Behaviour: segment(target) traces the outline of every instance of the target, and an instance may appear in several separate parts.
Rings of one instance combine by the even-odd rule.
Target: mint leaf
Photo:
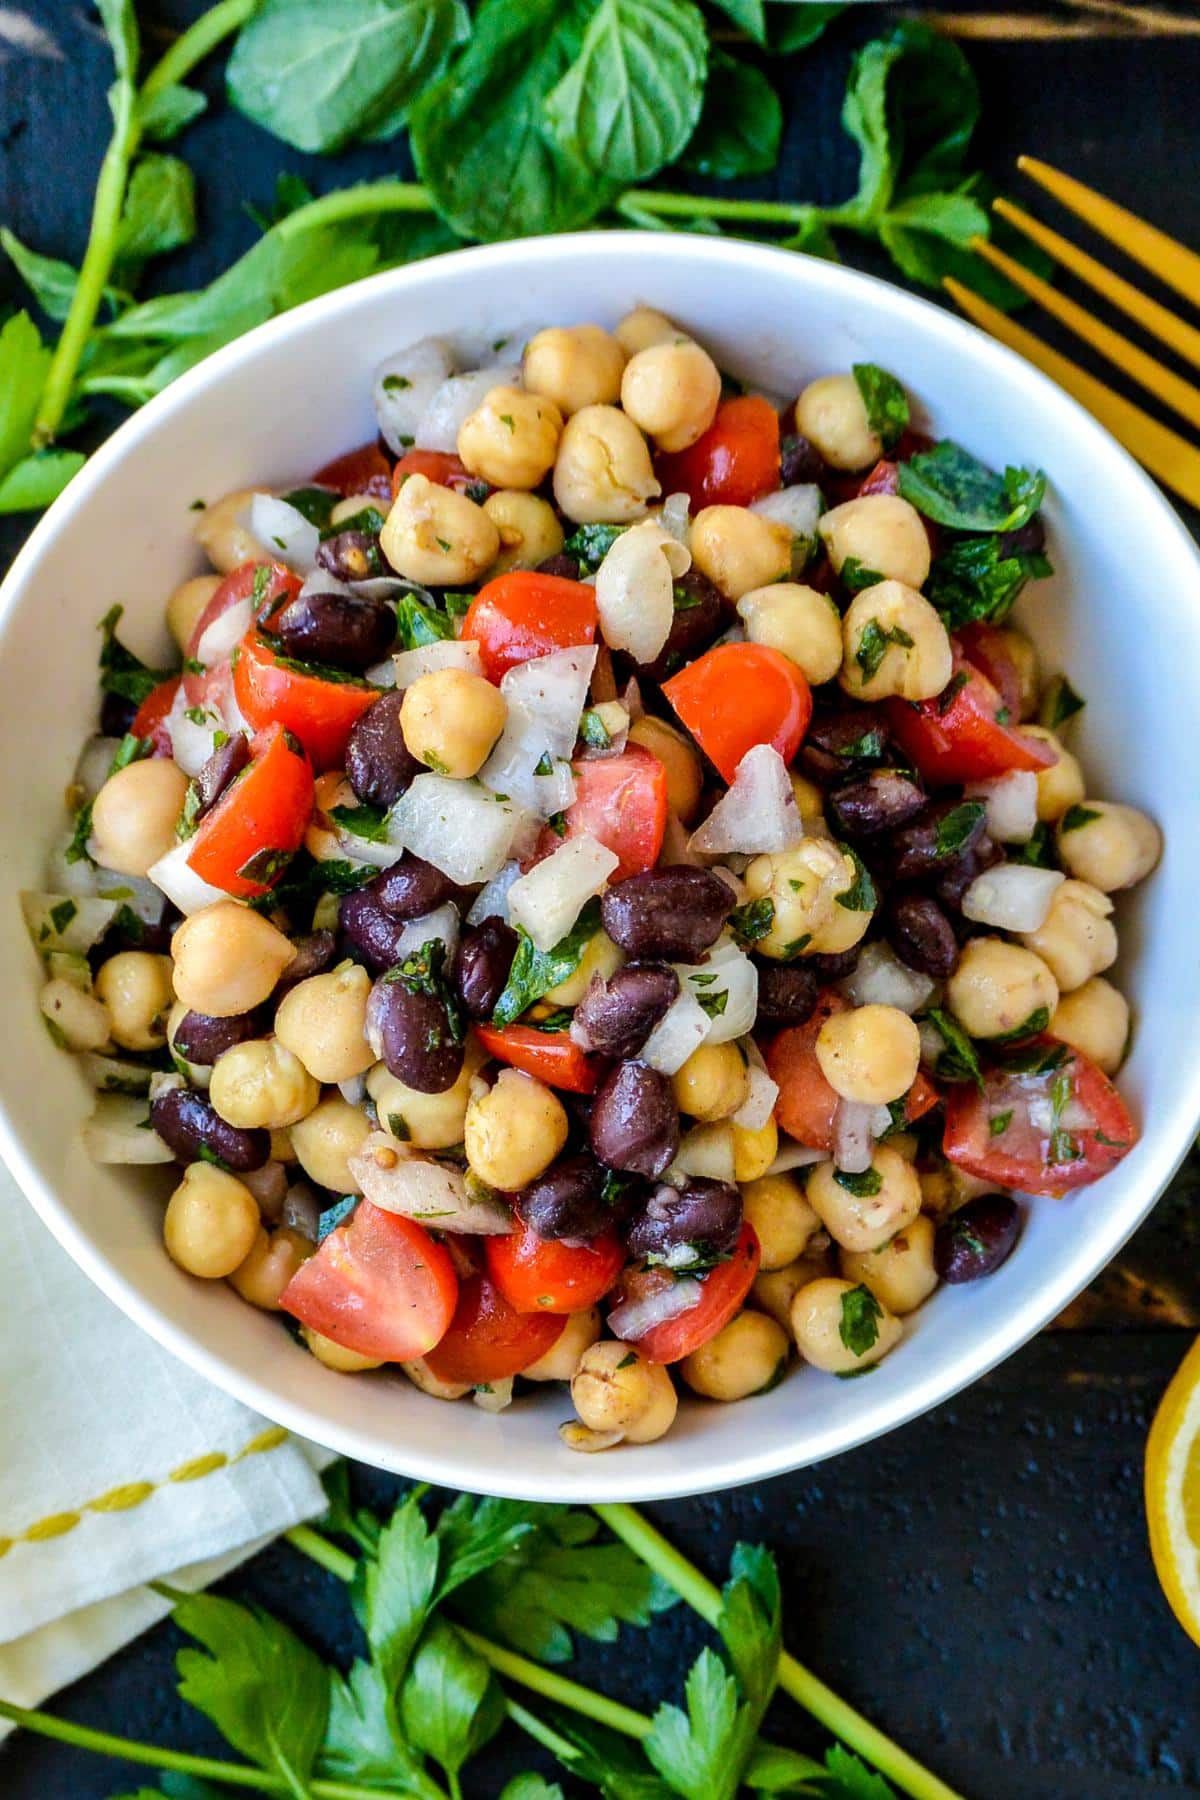
[[[778,161],[782,135],[782,108],[777,93],[761,70],[710,46],[708,79],[699,121],[677,165],[714,179],[737,179],[770,172]]]
[[[173,84],[160,89],[148,97],[139,97],[138,115],[144,139],[163,143],[171,140],[207,109],[207,99],[199,90],[180,84]]]
[[[935,831],[934,855],[940,859],[956,855],[975,832],[976,827],[986,814],[986,807],[982,801],[964,801],[938,818]]]
[[[37,408],[52,353],[42,345],[40,334],[27,313],[22,311],[6,320],[0,332],[0,475],[5,474],[28,455]]]
[[[404,651],[455,638],[454,620],[423,603],[410,594],[402,594],[397,605],[397,639]]]
[[[188,165],[177,157],[152,153],[140,157],[132,171],[122,211],[113,266],[117,284],[133,288],[145,262],[152,257],[188,244],[196,234],[195,180]]]
[[[1045,497],[1046,477],[1039,472],[1009,467],[1001,477],[952,440],[946,439],[899,465],[899,493],[927,517],[950,528],[971,532],[1010,532],[1030,522]]]
[[[865,406],[870,427],[882,440],[885,450],[892,449],[909,423],[909,407],[905,390],[894,375],[872,363],[860,363],[852,365],[852,372]]]
[[[29,455],[14,465],[0,481],[0,514],[40,510],[50,505],[84,464],[85,458],[80,452],[45,450]]]
[[[494,1009],[492,1023],[499,1026],[511,1024],[535,1002],[574,973],[592,940],[600,929],[600,903],[594,898],[584,906],[572,930],[547,952],[539,951],[524,930],[518,927],[518,946],[505,987]]]

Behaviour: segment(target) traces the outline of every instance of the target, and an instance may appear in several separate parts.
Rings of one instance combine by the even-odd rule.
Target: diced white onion
[[[251,532],[272,557],[277,557],[297,572],[308,573],[316,564],[316,554],[320,539],[318,528],[290,503],[270,494],[255,493],[248,508],[248,521]]]
[[[475,1386],[472,1396],[473,1403],[486,1412],[495,1414],[507,1409],[513,1403],[514,1377],[495,1378],[489,1382]]]
[[[498,917],[508,922],[508,908],[507,895],[514,882],[522,876],[519,861],[511,860],[504,865],[479,892],[467,914],[467,923],[473,925],[489,917]]]
[[[656,520],[648,520],[619,534],[596,571],[595,592],[602,635],[610,648],[627,651],[638,663],[651,662],[660,654],[670,632],[674,616],[673,582],[691,567],[689,550]]]
[[[405,689],[424,675],[448,669],[459,669],[477,675],[483,673],[478,643],[473,640],[446,639],[395,654],[392,658],[392,681],[388,683]]]
[[[679,1316],[695,1307],[703,1296],[703,1285],[693,1277],[684,1276],[656,1288],[645,1297],[620,1305],[608,1314],[608,1329],[621,1341],[636,1342],[656,1326]]]
[[[502,1202],[477,1187],[469,1190],[463,1172],[453,1165],[439,1163],[412,1152],[384,1132],[367,1137],[360,1151],[347,1159],[365,1197],[381,1209],[413,1219],[436,1229],[481,1235],[506,1235],[512,1231],[511,1216]]]
[[[743,852],[753,854],[783,851],[800,842],[805,830],[785,764],[778,751],[768,744],[757,744],[745,753],[736,768],[734,782],[690,840],[690,847],[705,853]]]
[[[1028,844],[1037,826],[1037,777],[1034,771],[1012,770],[995,779],[968,784],[964,790],[965,798],[983,800],[986,808],[987,831],[999,843]]]
[[[424,944],[439,938],[445,946],[447,961],[451,959],[457,947],[460,930],[460,914],[453,902],[446,902],[443,906],[406,923],[396,941],[395,961],[400,962],[419,951]]]
[[[706,1039],[710,1021],[692,993],[682,989],[643,1045],[638,1058],[665,1075],[673,1075]]]
[[[461,886],[486,881],[497,872],[506,859],[521,820],[515,807],[478,783],[429,773],[417,776],[392,809],[389,820],[389,837],[436,867]]]
[[[864,1173],[871,1165],[874,1143],[872,1132],[876,1107],[869,1104],[840,1099],[835,1113],[833,1157],[838,1169],[849,1174]]]
[[[147,1098],[103,1093],[97,1100],[93,1114],[82,1124],[81,1135],[84,1147],[93,1162],[117,1165],[140,1165],[165,1164],[174,1161],[174,1153],[148,1125],[149,1105]]]
[[[389,657],[381,662],[373,665],[364,672],[364,679],[376,687],[389,690],[394,689],[397,684],[396,671],[393,657]]]
[[[841,989],[856,1006],[883,1005],[897,1008],[911,1016],[921,1009],[934,993],[936,983],[929,977],[906,966],[885,942],[875,941],[864,946],[855,969],[841,983]]]
[[[664,530],[683,544],[687,546],[690,523],[690,498],[688,494],[681,492],[667,495],[663,501],[659,516],[659,520]]]
[[[163,914],[163,897],[161,892],[149,878],[122,874],[99,866],[95,872],[97,884],[96,892],[104,899],[113,900],[126,907],[144,924],[153,926],[160,922]]]
[[[50,853],[46,861],[44,878],[47,888],[63,896],[86,897],[96,894],[98,887],[95,868],[87,856],[73,861],[67,861],[67,853],[73,842],[73,833],[67,831]]]
[[[381,840],[362,837],[346,827],[343,823],[328,819],[328,828],[332,831],[340,850],[346,859],[359,865],[368,865],[377,869],[385,869],[394,865],[404,853],[403,846],[387,838]]]
[[[728,1120],[694,1126],[682,1139],[678,1151],[664,1178],[681,1182],[690,1176],[733,1182],[735,1175],[735,1156],[733,1130]]]
[[[729,940],[722,940],[710,953],[706,963],[694,965],[675,964],[682,992],[692,992],[710,1018],[706,1042],[716,1044],[744,1036],[753,1026],[757,1012],[758,972],[752,961]],[[722,993],[726,996],[722,1010],[717,1011]]]
[[[781,1134],[777,1153],[766,1173],[770,1175],[785,1173],[798,1168],[808,1167],[825,1160],[826,1151],[805,1146]]]
[[[169,712],[165,715],[164,724],[171,743],[174,760],[189,778],[196,776],[213,753],[213,739],[215,731],[225,728],[224,715],[208,704],[198,708],[188,701],[185,686],[181,683],[175,695]],[[198,711],[198,718],[188,716]]]
[[[111,925],[119,906],[118,901],[46,891],[23,891],[19,897],[26,928],[35,948],[44,956],[56,951],[81,955],[94,947]]]
[[[250,627],[254,610],[254,603],[252,597],[247,597],[226,610],[207,627],[200,640],[196,652],[197,660],[207,665],[222,661],[229,656]]]
[[[561,842],[557,849],[514,882],[507,895],[510,921],[525,930],[538,950],[549,951],[572,929],[586,901],[598,894],[619,864],[619,858],[587,832]]]
[[[1028,1122],[1034,1130],[1049,1134],[1057,1128],[1070,1131],[1092,1128],[1096,1123],[1093,1114],[1077,1100],[1072,1097],[1062,1109],[1056,1109],[1050,1096],[1034,1093],[1027,1102]]]
[[[120,747],[121,740],[117,738],[94,736],[87,740],[80,754],[72,780],[72,786],[82,789],[82,796],[85,801],[93,799],[108,778],[113,760]]]
[[[393,452],[399,455],[414,444],[419,424],[434,395],[452,372],[454,363],[449,340],[432,335],[405,347],[385,359],[375,371],[372,397],[379,430]]]
[[[871,1121],[871,1135],[874,1140],[878,1140],[885,1136],[892,1128],[895,1123],[891,1111],[887,1105],[880,1105],[874,1109]]]
[[[569,761],[575,742],[597,651],[594,646],[576,646],[519,664],[505,673],[499,688],[507,706],[506,725],[479,777],[495,793],[502,793],[545,819],[567,808],[574,800],[575,787]],[[552,765],[549,773],[538,773],[548,759]]]
[[[764,1128],[772,1116],[780,1090],[778,1084],[771,1078],[761,1054],[753,1038],[747,1037],[738,1045],[747,1063],[748,1086],[747,1097],[732,1117],[733,1124],[747,1130],[758,1131]]]
[[[431,395],[415,430],[415,444],[419,448],[448,453],[456,452],[459,431],[466,418],[482,404],[487,394],[497,387],[521,387],[521,371],[519,363],[471,371],[445,379]]]
[[[934,1067],[946,1048],[945,1040],[935,1024],[930,1019],[918,1020],[918,1034],[920,1042],[920,1061],[928,1067]]]
[[[358,1074],[337,1083],[339,1091],[344,1099],[351,1104],[357,1106],[361,1105],[366,1096],[365,1074]]]
[[[810,483],[779,489],[752,502],[750,510],[770,519],[782,523],[791,531],[793,538],[793,571],[799,571],[809,559],[816,544],[818,523],[824,504],[820,488]]]
[[[178,844],[152,865],[148,872],[150,879],[185,916],[216,902],[230,898],[227,893],[209,883],[192,869],[187,859],[192,844],[190,839]]]
[[[1054,894],[1065,878],[1061,872],[1019,864],[1002,864],[977,876],[962,896],[961,907],[964,916],[974,922],[1013,932],[1033,932],[1043,925],[1052,905]]]

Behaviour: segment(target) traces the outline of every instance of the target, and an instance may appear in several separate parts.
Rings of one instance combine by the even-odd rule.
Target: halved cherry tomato
[[[806,1147],[826,1151],[832,1150],[839,1097],[825,1077],[816,1058],[815,1044],[823,1023],[830,1017],[848,1009],[849,1002],[835,989],[826,989],[819,995],[814,1011],[802,1025],[783,1028],[771,1041],[764,1052],[768,1071],[780,1090],[775,1108],[778,1124],[790,1136]]]
[[[812,701],[808,683],[798,667],[774,648],[747,643],[732,643],[710,649],[663,684],[662,691],[684,725],[727,782],[732,782],[742,756],[756,744],[770,744],[790,764],[811,719]]]
[[[566,838],[589,833],[618,857],[618,866],[610,879],[615,882],[655,866],[662,846],[667,816],[667,781],[665,768],[658,758],[640,746],[628,745],[620,755],[573,763],[576,797],[564,816]],[[563,839],[549,826],[539,836],[534,861],[551,854]]]
[[[234,694],[243,716],[257,731],[276,721],[290,730],[302,745],[318,773],[343,767],[347,741],[354,723],[378,697],[378,690],[352,680],[335,682],[279,663],[275,653],[252,627],[240,644],[234,671]]]
[[[656,457],[656,473],[665,494],[682,491],[689,495],[693,513],[706,506],[720,504],[745,506],[780,487],[780,438],[778,414],[766,399],[748,394],[722,402],[709,429],[686,450]]]
[[[456,455],[428,450],[414,449],[406,452],[392,470],[391,491],[394,498],[408,475],[421,474],[437,485],[443,485],[460,492],[470,487],[487,488],[488,484],[471,475]]]
[[[464,619],[461,637],[478,641],[484,675],[496,684],[512,666],[573,646],[593,644],[597,629],[597,611],[594,587],[562,577],[521,570],[508,572],[487,583],[477,594]]]
[[[601,1076],[600,1064],[577,1046],[566,1031],[543,1032],[532,1026],[517,1024],[499,1027],[476,1023],[474,1029],[478,1040],[490,1056],[539,1079],[550,1086],[577,1093],[593,1093],[598,1086]]]
[[[1009,716],[1005,723],[1017,724],[1020,718],[1020,678],[1016,663],[1005,645],[1001,631],[996,626],[974,621],[961,627],[954,633],[952,641],[961,651],[964,656],[999,692],[1003,706]]]
[[[173,756],[172,742],[166,727],[166,718],[171,709],[180,686],[180,677],[173,676],[156,685],[139,707],[130,726],[130,733],[151,742],[154,756]]]
[[[487,1237],[484,1241],[488,1275],[517,1313],[570,1313],[591,1307],[610,1290],[626,1261],[626,1251],[614,1232],[605,1232],[586,1245],[543,1239],[528,1226],[518,1221],[511,1235]]]
[[[941,696],[918,702],[894,699],[883,702],[891,731],[920,774],[934,786],[988,779],[1015,769],[1036,771],[1050,767],[1057,759],[1055,752],[1043,742],[997,720],[1003,710],[1003,701],[996,687],[959,653],[955,655],[951,680]]]
[[[279,877],[289,857],[300,847],[312,812],[314,785],[309,763],[281,724],[260,733],[251,743],[252,762],[200,822],[186,861],[203,879],[237,897],[259,896],[269,891]]]
[[[443,1337],[455,1313],[459,1285],[448,1253],[412,1220],[381,1209],[362,1199],[345,1225],[334,1228],[292,1278],[279,1300],[283,1309],[311,1329],[364,1356],[387,1361],[404,1361],[422,1357]]]
[[[335,488],[344,498],[359,494],[367,494],[387,504],[392,499],[392,464],[376,441],[371,441],[337,457],[319,469],[313,477],[314,484]]]
[[[199,662],[199,647],[208,627],[233,607],[246,600],[258,598],[264,607],[285,597],[291,601],[299,592],[302,584],[299,577],[282,564],[250,561],[240,565],[223,579],[197,619],[186,649],[185,662]],[[205,702],[210,684],[206,679],[213,671],[186,672],[184,678],[185,692],[190,704],[199,705]]]
[[[969,1084],[954,1085],[947,1098],[943,1148],[948,1161],[978,1178],[1035,1195],[1054,1196],[1097,1180],[1125,1156],[1139,1134],[1119,1093],[1091,1059],[1045,1035],[1021,1049],[1018,1069],[998,1067],[986,1072],[982,1091]]]
[[[757,1235],[751,1225],[745,1222],[729,1260],[718,1264],[701,1279],[702,1295],[696,1305],[652,1328],[636,1340],[638,1349],[653,1363],[668,1364],[679,1361],[715,1336],[739,1310],[758,1272],[761,1252]],[[622,1302],[642,1297],[675,1278],[663,1268],[635,1269],[628,1270],[617,1290]]]
[[[919,1069],[916,1077],[905,1097],[905,1122],[909,1124],[915,1123],[941,1102],[942,1094],[935,1084]]]
[[[439,1342],[424,1352],[427,1365],[438,1380],[473,1385],[502,1380],[517,1374],[543,1356],[559,1338],[567,1320],[563,1316],[550,1313],[516,1311],[486,1275],[472,1275],[462,1279],[453,1316]]]

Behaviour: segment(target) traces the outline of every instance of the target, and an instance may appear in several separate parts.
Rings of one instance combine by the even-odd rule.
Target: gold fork
[[[953,278],[943,284],[960,308],[976,323],[1037,366],[1082,403],[1161,482],[1191,504],[1200,507],[1200,448],[1144,411]],[[1200,430],[1200,388],[983,238],[974,239],[971,247],[1033,300],[1188,423]],[[1020,157],[1018,167],[1076,215],[1195,306],[1200,306],[1200,256],[1077,180],[1034,158]],[[1194,367],[1200,368],[1200,330],[1006,199],[997,199],[994,212]]]

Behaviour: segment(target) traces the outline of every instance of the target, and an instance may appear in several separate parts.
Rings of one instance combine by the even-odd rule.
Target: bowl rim
[[[1072,397],[1012,350],[935,302],[861,270],[741,240],[621,231],[554,235],[465,248],[385,271],[331,292],[253,328],[185,373],[114,429],[35,526],[0,585],[1,639],[44,552],[70,525],[75,511],[169,414],[186,409],[194,396],[288,336],[336,318],[390,289],[435,287],[468,269],[485,278],[489,268],[562,259],[629,258],[629,291],[637,293],[637,259],[652,246],[655,257],[745,278],[757,266],[788,264],[798,285],[852,296],[864,290],[925,330],[932,324],[967,356],[993,370],[997,380],[1024,384],[1085,433],[1200,575],[1200,549],[1173,506],[1127,451]],[[504,1461],[480,1461],[480,1491],[549,1502],[609,1498],[644,1501],[702,1494],[784,1474],[870,1442],[953,1397],[1004,1361],[1054,1318],[1112,1258],[1148,1215],[1188,1153],[1200,1125],[1200,1059],[1193,1069],[1188,1096],[1146,1147],[1149,1158],[1141,1189],[1094,1231],[1079,1234],[1079,1247],[1055,1279],[1042,1281],[1014,1305],[1000,1330],[917,1380],[899,1396],[884,1395],[867,1415],[828,1425],[802,1446],[780,1438],[768,1448],[727,1455],[709,1473],[689,1450],[665,1474],[641,1479],[633,1457],[607,1470],[587,1460],[588,1479],[570,1477],[569,1470],[524,1479]],[[6,1095],[0,1092],[0,1155],[31,1205],[76,1264],[121,1310],[167,1350],[235,1398],[291,1431],[362,1462],[457,1489],[464,1484],[458,1461],[399,1445],[346,1422],[332,1428],[303,1405],[277,1396],[269,1384],[196,1340],[88,1240],[50,1182],[42,1177]]]

